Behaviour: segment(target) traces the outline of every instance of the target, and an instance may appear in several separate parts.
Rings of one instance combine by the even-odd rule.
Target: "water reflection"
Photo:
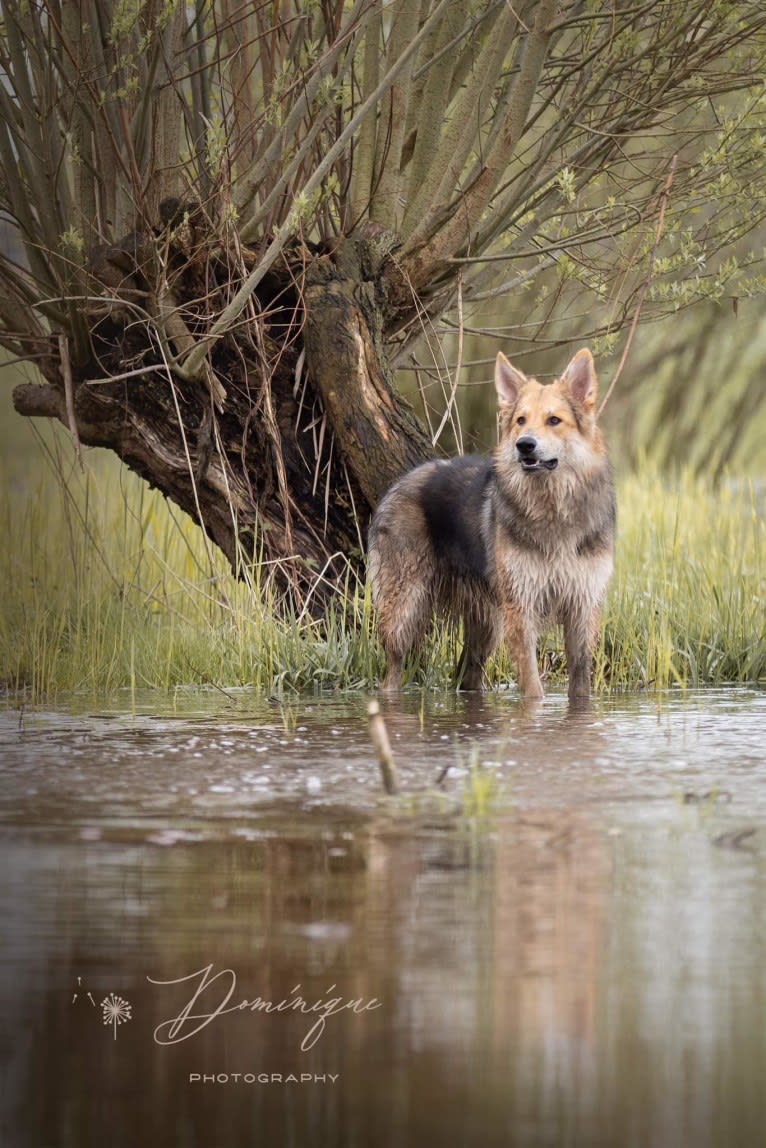
[[[411,696],[387,716],[406,794],[385,802],[364,732],[364,698],[296,703],[289,713],[242,696],[231,705],[191,695],[171,710],[160,699],[140,699],[134,716],[117,705],[105,710],[5,715],[0,740],[4,763],[0,803],[2,948],[4,1144],[14,1147],[306,1145],[723,1145],[760,1143],[766,1114],[762,1083],[766,1059],[763,693],[737,692],[614,701],[572,718],[556,696],[532,713],[501,694],[477,701]],[[237,976],[229,1003],[282,1000],[379,1002],[381,1007],[329,1016],[321,1039],[306,1053],[300,1047],[317,1014],[247,1008],[216,1017],[188,1039],[163,1047],[152,1038],[156,1027],[181,1013],[197,982],[166,984],[209,967]],[[102,1003],[112,995],[130,1004],[130,1019],[105,1024]],[[191,1010],[212,1014],[223,997],[221,979]]]

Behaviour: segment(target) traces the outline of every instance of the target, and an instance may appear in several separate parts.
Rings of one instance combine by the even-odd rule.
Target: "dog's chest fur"
[[[521,476],[509,482],[496,477],[484,508],[482,531],[489,561],[490,582],[499,600],[514,603],[525,613],[535,616],[539,621],[560,621],[573,612],[588,612],[602,603],[613,567],[614,501],[611,474],[607,465],[586,481],[566,482],[557,475],[552,481],[546,476]]]

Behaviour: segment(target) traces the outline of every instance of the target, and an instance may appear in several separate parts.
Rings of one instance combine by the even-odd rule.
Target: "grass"
[[[88,455],[83,473],[57,439],[48,441],[49,474],[40,469],[35,485],[0,470],[0,524],[5,542],[0,558],[0,576],[4,588],[0,618],[0,680],[10,692],[24,691],[30,698],[50,697],[62,691],[86,691],[99,696],[124,687],[170,689],[176,685],[251,686],[268,693],[301,690],[316,684],[358,688],[378,673],[369,600],[364,587],[350,581],[321,623],[309,617],[277,620],[269,591],[258,586],[259,571],[248,584],[234,580],[224,559],[188,518],[107,456]]]
[[[236,583],[221,555],[209,554],[197,527],[134,476],[90,453],[83,473],[57,440],[48,440],[49,472],[34,460],[35,484],[4,466],[0,511],[4,542],[0,562],[3,591],[0,619],[0,680],[11,693],[38,699],[81,690],[99,697],[124,687],[170,689],[177,685],[250,686],[270,694],[318,688],[370,688],[383,670],[368,591],[350,578],[324,618],[277,618],[269,592],[260,582]],[[766,530],[752,489],[731,484],[719,488],[685,475],[671,482],[646,469],[619,484],[620,519],[617,569],[604,616],[604,638],[595,669],[598,690],[766,681]],[[443,632],[425,653],[418,679],[430,687],[448,685],[456,649],[456,640]],[[561,667],[560,633],[546,637],[543,655],[548,667]],[[507,680],[508,661],[501,653],[494,662],[494,681]]]
[[[597,683],[612,688],[686,686],[766,681],[766,530],[762,490],[759,498],[752,484],[729,481],[716,485],[687,473],[670,482],[644,467],[639,474],[622,481],[619,496],[618,566],[604,616],[604,639],[597,666]]]

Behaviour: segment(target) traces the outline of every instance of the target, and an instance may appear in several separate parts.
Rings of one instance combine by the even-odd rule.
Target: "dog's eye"
[[[560,424],[562,420],[558,417],[554,415],[550,415],[547,420],[547,425],[556,426]]]
[[[524,416],[519,416],[517,420],[517,425],[524,425],[526,422],[526,417]]]

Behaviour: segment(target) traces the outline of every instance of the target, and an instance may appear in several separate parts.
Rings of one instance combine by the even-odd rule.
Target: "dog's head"
[[[592,354],[588,349],[582,349],[572,359],[561,376],[551,384],[543,385],[514,368],[502,353],[498,353],[495,370],[495,382],[499,403],[501,450],[504,463],[524,474],[540,476],[549,475],[559,468],[589,471],[598,463],[602,446],[596,427],[595,408],[598,385]]]

